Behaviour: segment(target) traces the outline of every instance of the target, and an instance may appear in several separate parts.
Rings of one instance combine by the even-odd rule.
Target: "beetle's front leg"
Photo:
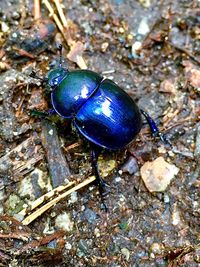
[[[107,205],[105,203],[104,198],[105,196],[108,192],[107,188],[110,186],[104,181],[99,172],[98,163],[98,157],[100,153],[100,148],[92,144],[91,147],[91,159],[92,169],[94,174],[96,178],[96,182],[99,188],[99,191],[101,198],[102,203],[106,212],[108,211]]]
[[[30,111],[30,115],[33,116],[39,117],[46,118],[57,113],[56,112],[54,109],[51,109],[47,111],[40,111],[33,109],[31,110]]]
[[[173,145],[170,142],[163,133],[160,132],[155,122],[150,116],[148,113],[141,109],[140,111],[147,121],[147,122],[149,125],[152,135],[156,137],[159,137],[161,141],[171,146]]]

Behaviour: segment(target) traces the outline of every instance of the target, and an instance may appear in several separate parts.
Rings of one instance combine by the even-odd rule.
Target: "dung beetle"
[[[88,140],[91,146],[91,160],[93,172],[96,178],[101,196],[105,190],[106,183],[100,176],[97,162],[99,154],[102,148],[110,150],[116,150],[124,148],[135,138],[140,131],[142,126],[142,115],[145,117],[153,135],[159,136],[162,141],[166,142],[164,135],[159,132],[159,130],[154,121],[146,112],[140,109],[129,95],[115,83],[113,81],[104,78],[97,73],[89,70],[76,70],[70,71],[62,66],[62,45],[59,46],[60,56],[59,66],[52,69],[47,74],[46,78],[42,79],[51,89],[51,101],[53,109],[43,114],[49,115],[53,112],[57,113],[60,116],[71,120],[78,132]],[[34,78],[40,78],[36,76],[35,71],[30,75]]]

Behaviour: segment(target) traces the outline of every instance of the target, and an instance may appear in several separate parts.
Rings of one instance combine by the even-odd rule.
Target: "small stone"
[[[164,248],[162,244],[157,243],[153,243],[150,248],[151,252],[155,254],[161,254]]]
[[[177,209],[177,205],[174,205],[172,216],[172,223],[174,226],[182,224],[181,223],[180,213],[179,210]]]
[[[108,48],[109,44],[108,42],[104,42],[103,44],[102,42],[101,49],[102,52],[106,52],[107,48]]]
[[[118,171],[119,175],[122,175],[123,171],[121,170]]]
[[[99,228],[95,228],[94,231],[94,233],[96,237],[100,237],[100,232]]]
[[[200,88],[200,70],[194,69],[192,69],[190,73],[189,80],[191,85],[195,88]]]
[[[18,35],[15,31],[13,34],[12,32],[12,37],[15,38],[19,37],[18,36]]]
[[[57,216],[56,220],[55,221],[55,226],[58,228],[68,232],[73,230],[74,223],[71,221],[70,214],[69,214],[65,212]]]
[[[140,4],[144,7],[146,8],[150,7],[151,3],[151,1],[149,0],[139,0]]]
[[[47,133],[52,136],[53,134],[53,129],[52,129]]]
[[[66,242],[65,245],[65,249],[67,250],[71,250],[72,246],[69,242]]]
[[[1,26],[2,32],[6,33],[7,32],[9,31],[9,27],[5,22],[1,22]]]
[[[177,93],[176,87],[173,81],[169,80],[165,80],[160,84],[160,88],[159,91],[162,92],[171,94],[176,95]]]
[[[92,210],[88,208],[86,208],[83,215],[84,215],[84,218],[89,222],[87,223],[93,224],[97,218],[97,214]]]
[[[132,55],[134,58],[138,58],[140,56],[139,53],[142,47],[142,43],[138,41],[134,42],[136,43],[133,43],[131,51]]]
[[[164,196],[164,203],[166,204],[170,203],[170,199],[168,195],[166,193]]]
[[[118,176],[118,177],[115,178],[115,182],[117,183],[121,182],[122,178]]]
[[[147,35],[145,34],[149,33],[150,29],[148,23],[147,24],[147,19],[145,18],[143,18],[140,23],[138,29],[138,34],[143,35]]]
[[[200,70],[195,67],[197,66],[193,65],[190,61],[184,61],[183,64],[185,67],[185,74],[189,83],[195,88],[199,89],[200,87]]]
[[[139,168],[136,158],[135,158],[131,156],[130,156],[128,160],[126,162],[122,167],[122,171],[124,172],[128,172],[129,174],[133,174],[137,172],[139,169]]]
[[[73,203],[77,202],[78,198],[77,196],[77,192],[75,191],[70,194],[70,198],[68,202],[69,204],[73,204]]]
[[[176,166],[165,161],[163,157],[158,157],[157,159],[151,162],[146,162],[141,168],[141,176],[147,188],[150,192],[161,192],[165,191],[170,182],[179,171],[179,170]]]
[[[125,257],[128,262],[130,258],[130,251],[126,248],[122,248],[121,251],[122,253]]]
[[[124,33],[124,28],[122,27],[120,27],[119,30],[120,33]]]

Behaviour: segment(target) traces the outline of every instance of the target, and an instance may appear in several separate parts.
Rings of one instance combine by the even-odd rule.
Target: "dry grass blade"
[[[43,206],[34,212],[32,214],[28,216],[22,221],[23,225],[27,225],[29,224],[42,214],[47,210],[60,201],[73,192],[76,191],[81,188],[91,183],[96,179],[95,176],[92,176],[90,177],[74,187],[60,195]]]
[[[48,0],[42,0],[43,3],[47,8],[50,14],[49,15],[51,18],[52,16],[54,20],[59,29],[63,36],[67,44],[70,48],[70,52],[68,54],[68,59],[74,62],[82,69],[87,69],[87,66],[85,61],[82,56],[82,54],[84,50],[85,49],[83,44],[79,41],[77,42],[71,38],[68,22],[63,12],[63,9],[61,5],[59,0],[54,0],[55,5],[58,13],[60,17],[60,20],[59,17],[55,13],[53,8],[51,4],[50,4]]]
[[[53,18],[61,33],[63,33],[63,26],[58,17],[55,13],[51,5],[48,0],[44,0],[42,1],[47,8],[50,14],[49,15],[50,17],[54,17]]]
[[[34,19],[36,20],[40,19],[41,15],[40,10],[40,0],[34,0]]]
[[[54,2],[58,11],[59,15],[64,27],[67,27],[68,25],[67,21],[63,12],[63,10],[60,4],[60,1],[58,0],[54,0]]]
[[[71,186],[75,184],[75,183],[73,180],[71,183],[70,181],[67,185],[63,186],[59,186],[51,191],[43,195],[37,199],[33,202],[32,203],[28,208],[25,208],[18,213],[20,215],[26,216],[24,215],[26,215],[28,211],[32,211],[33,210],[40,205],[46,200],[52,197],[56,194],[61,192]]]

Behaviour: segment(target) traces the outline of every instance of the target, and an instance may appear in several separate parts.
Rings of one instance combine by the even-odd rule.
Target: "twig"
[[[22,114],[22,106],[25,99],[25,96],[23,96],[19,104],[18,109],[15,115],[17,118],[21,116]]]
[[[55,5],[60,17],[60,19],[58,17],[55,13],[51,5],[48,0],[43,0],[43,2],[49,11],[50,15],[48,16],[52,16],[55,22],[63,36],[67,44],[70,48],[70,52],[68,54],[68,59],[74,62],[82,69],[87,69],[87,65],[86,65],[85,61],[82,56],[82,52],[84,51],[84,45],[79,41],[77,42],[72,39],[70,33],[68,23],[66,19],[59,1],[58,0],[54,0]],[[71,55],[74,55],[74,59],[73,57],[72,59],[71,56]],[[75,52],[77,52],[76,56],[75,53]]]
[[[64,27],[63,32],[62,32],[65,37],[66,37],[66,41],[69,47],[73,46],[74,42],[75,43],[72,39],[69,31],[68,24],[68,23],[65,16],[63,12],[63,8],[61,7],[60,2],[59,0],[54,0],[54,2],[56,6],[57,10],[61,20]]]
[[[67,21],[63,12],[63,10],[60,4],[60,1],[58,0],[54,0],[54,2],[58,11],[60,18],[62,22],[63,26],[67,28],[68,26],[68,25]]]
[[[43,2],[49,11],[50,14],[49,15],[50,17],[54,17],[53,18],[61,33],[63,33],[63,26],[58,17],[55,13],[53,9],[48,0],[44,0],[41,2]],[[64,37],[65,39],[65,36]]]
[[[34,212],[30,215],[25,218],[22,222],[23,225],[27,225],[29,224],[38,217],[42,214],[47,210],[60,201],[73,192],[76,191],[81,188],[91,183],[95,180],[95,176],[92,176],[82,182],[71,189],[62,194],[49,202]]]
[[[40,0],[34,0],[34,19],[36,20],[40,19],[41,15],[40,10]]]
[[[37,199],[33,202],[32,203],[28,208],[25,208],[18,213],[19,215],[23,215],[24,216],[29,212],[33,210],[40,205],[46,200],[52,197],[57,193],[61,192],[74,184],[76,183],[73,180],[71,183],[70,181],[67,185],[63,186],[59,186],[51,191],[43,195]]]
[[[67,152],[70,150],[75,148],[81,145],[81,143],[79,142],[75,142],[77,143],[74,143],[66,147],[63,147],[63,149]]]

